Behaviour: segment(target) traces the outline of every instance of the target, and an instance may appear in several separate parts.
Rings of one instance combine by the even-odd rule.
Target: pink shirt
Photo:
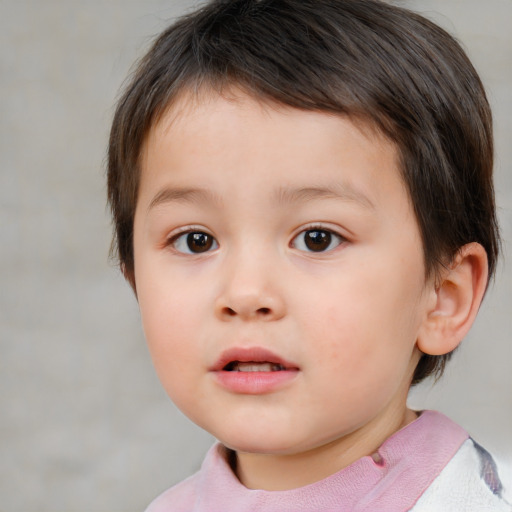
[[[383,460],[377,464],[371,456],[363,457],[344,469],[318,482],[300,488],[284,491],[251,490],[242,485],[226,461],[226,450],[219,442],[209,450],[200,471],[162,494],[149,507],[146,512],[259,512],[263,511],[288,512],[360,512],[364,511],[397,512],[410,510],[419,498],[468,438],[468,433],[441,413],[425,410],[417,419],[387,439],[377,451]]]

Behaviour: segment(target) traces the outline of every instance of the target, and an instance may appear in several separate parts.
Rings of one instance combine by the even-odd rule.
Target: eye
[[[344,239],[339,235],[329,230],[321,229],[308,229],[298,234],[293,240],[291,245],[298,250],[309,252],[325,252],[334,249],[342,243]]]
[[[218,248],[218,244],[214,237],[205,232],[197,231],[183,233],[174,237],[170,240],[170,244],[177,252],[188,254],[198,254],[207,252]]]

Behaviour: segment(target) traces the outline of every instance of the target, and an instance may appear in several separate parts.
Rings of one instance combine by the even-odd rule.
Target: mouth
[[[299,370],[298,366],[292,362],[287,361],[278,355],[266,349],[258,347],[252,347],[246,348],[236,347],[223,352],[218,360],[210,370],[217,372],[233,372],[256,373],[282,372],[285,371],[295,371]]]
[[[222,371],[233,372],[270,372],[283,371],[287,369],[284,366],[280,364],[269,362],[258,362],[254,361],[248,362],[236,361],[232,361],[223,367]]]
[[[298,365],[286,360],[270,351],[261,347],[234,347],[222,353],[219,359],[210,369],[215,382],[224,389],[234,394],[241,395],[263,395],[278,392],[287,388],[294,382],[300,372]]]

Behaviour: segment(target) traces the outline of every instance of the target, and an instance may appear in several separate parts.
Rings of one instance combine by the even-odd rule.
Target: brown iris
[[[304,242],[307,248],[312,251],[317,252],[325,251],[330,245],[332,240],[332,235],[328,231],[314,230],[307,230],[304,235]]]
[[[188,234],[186,240],[189,250],[194,253],[200,253],[208,251],[212,247],[213,243],[213,237],[205,233],[201,232],[192,232]]]

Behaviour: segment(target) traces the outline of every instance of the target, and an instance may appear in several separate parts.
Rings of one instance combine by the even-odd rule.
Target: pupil
[[[331,234],[325,231],[311,230],[306,232],[305,237],[305,243],[308,248],[312,251],[319,252],[324,250],[328,248],[331,242]]]
[[[204,233],[200,233],[196,232],[197,233],[189,233],[187,236],[187,244],[189,248],[192,252],[199,253],[208,251],[211,247],[213,243],[212,237]]]

